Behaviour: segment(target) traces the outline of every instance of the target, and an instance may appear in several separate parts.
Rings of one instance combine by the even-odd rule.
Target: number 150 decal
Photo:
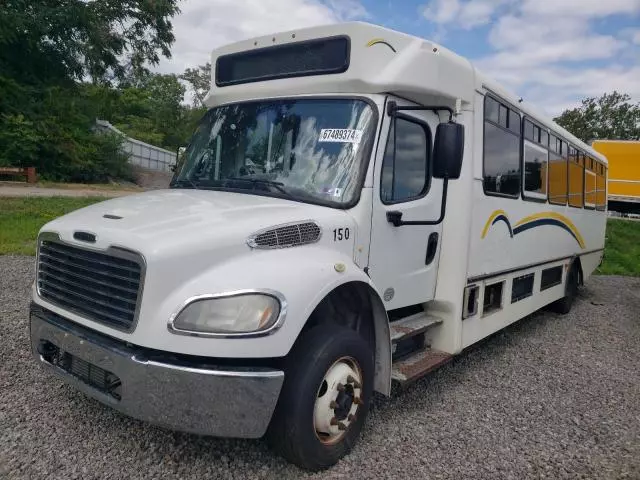
[[[350,229],[347,227],[343,228],[338,228],[333,230],[334,240],[334,242],[339,241],[348,240],[350,237]]]

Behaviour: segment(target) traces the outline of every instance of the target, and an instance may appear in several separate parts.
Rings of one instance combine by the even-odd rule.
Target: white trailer
[[[214,51],[209,110],[194,135],[170,189],[110,200],[76,211],[45,225],[40,233],[31,317],[31,343],[36,360],[87,394],[126,414],[174,429],[209,435],[254,438],[265,435],[277,452],[306,469],[320,469],[332,465],[356,443],[374,390],[389,395],[393,381],[404,386],[449,360],[469,346],[548,304],[567,313],[578,289],[600,263],[604,247],[607,159],[477,71],[468,61],[435,43],[368,24],[349,23],[276,34],[236,43]]]

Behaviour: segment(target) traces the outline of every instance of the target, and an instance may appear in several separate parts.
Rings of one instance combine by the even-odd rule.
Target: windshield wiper
[[[197,189],[199,188],[197,184],[191,179],[187,177],[183,179],[177,180],[173,182],[172,186],[194,188],[192,189]]]
[[[274,187],[277,191],[289,197],[292,197],[291,193],[287,191],[284,187],[285,184],[281,182],[264,179],[259,179],[239,177],[227,177],[224,181],[233,181],[246,182],[250,183],[255,186],[260,184]]]

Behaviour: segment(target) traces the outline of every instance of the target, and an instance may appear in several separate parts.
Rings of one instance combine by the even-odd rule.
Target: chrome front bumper
[[[187,359],[134,347],[84,328],[36,306],[32,306],[30,317],[31,344],[34,357],[46,368],[88,395],[130,416],[172,429],[205,435],[248,438],[260,438],[265,432],[275,407],[284,379],[283,371],[267,368],[217,367]]]

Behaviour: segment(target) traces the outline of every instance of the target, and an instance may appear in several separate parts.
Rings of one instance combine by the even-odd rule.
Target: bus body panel
[[[612,208],[621,211],[633,210],[640,214],[640,141],[604,140],[595,140],[592,145],[594,149],[606,156],[609,162],[608,201],[619,208]]]

